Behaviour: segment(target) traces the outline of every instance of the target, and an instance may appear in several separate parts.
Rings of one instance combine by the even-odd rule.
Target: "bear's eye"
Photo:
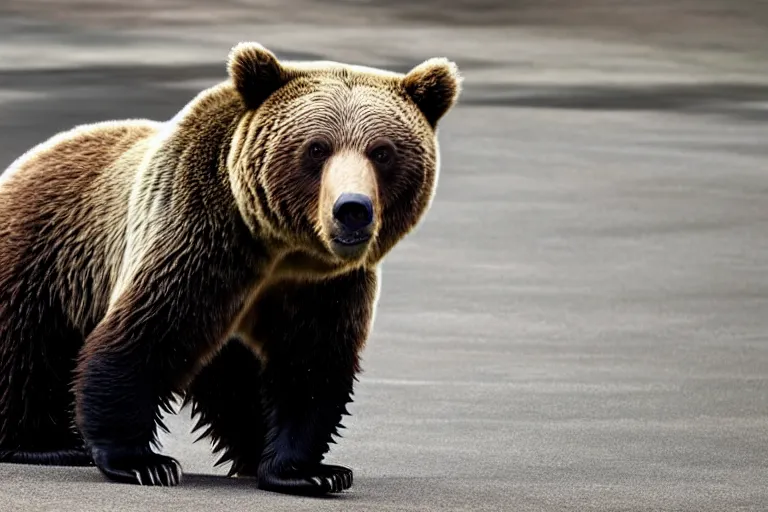
[[[317,161],[323,161],[327,159],[330,154],[330,148],[325,142],[319,141],[315,141],[309,145],[308,150],[308,155],[312,160]]]
[[[369,155],[370,159],[377,165],[385,168],[390,166],[394,162],[395,156],[395,150],[391,143],[387,142],[386,143],[382,143],[375,146],[370,150]]]

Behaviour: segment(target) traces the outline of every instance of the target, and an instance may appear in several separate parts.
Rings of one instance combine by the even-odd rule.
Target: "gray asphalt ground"
[[[192,444],[188,410],[168,419],[173,434],[163,437],[166,452],[179,458],[187,474],[177,488],[143,488],[107,483],[96,470],[0,465],[0,511],[244,511],[248,510],[493,511],[753,511],[768,510],[768,84],[765,60],[758,54],[713,51],[681,54],[649,45],[576,39],[523,29],[417,28],[363,30],[347,27],[241,27],[205,34],[187,28],[102,30],[55,26],[29,17],[0,16],[0,169],[34,143],[74,124],[123,117],[169,118],[202,87],[224,78],[223,60],[230,45],[242,39],[259,39],[285,57],[324,57],[401,68],[438,53],[457,59],[468,80],[462,104],[446,118],[440,133],[444,164],[437,199],[424,225],[395,251],[384,266],[384,282],[378,314],[348,427],[329,460],[355,468],[355,485],[346,495],[324,499],[305,499],[261,492],[250,481],[225,479],[204,442]]]

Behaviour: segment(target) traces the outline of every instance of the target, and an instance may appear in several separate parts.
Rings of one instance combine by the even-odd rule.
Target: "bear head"
[[[231,82],[241,99],[244,112],[234,133],[228,160],[228,171],[238,207],[251,230],[272,238],[284,248],[283,259],[288,267],[325,271],[378,262],[391,248],[420,222],[434,196],[439,170],[437,124],[457,101],[462,82],[456,65],[443,58],[431,58],[404,74],[332,62],[281,62],[273,53],[256,43],[241,43],[233,48],[227,65]]]

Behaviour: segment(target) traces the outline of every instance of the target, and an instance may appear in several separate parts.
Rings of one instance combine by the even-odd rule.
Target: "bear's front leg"
[[[316,495],[346,490],[352,485],[353,473],[346,467],[321,464],[331,444],[353,393],[353,384],[359,368],[359,353],[367,338],[376,298],[377,276],[374,270],[360,269],[339,277],[316,283],[279,284],[266,291],[254,306],[256,321],[250,336],[265,356],[262,386],[263,403],[267,432],[262,459],[256,475],[261,489],[293,494]]]
[[[174,395],[180,393],[203,358],[222,342],[229,324],[242,304],[249,288],[257,281],[257,275],[232,269],[250,268],[247,263],[205,255],[206,262],[196,260],[203,256],[192,247],[186,247],[168,258],[155,258],[139,270],[129,285],[111,305],[105,317],[88,337],[80,357],[75,384],[76,404],[76,421],[96,464],[103,474],[113,481],[146,485],[176,485],[180,482],[181,468],[175,459],[154,452],[151,447],[156,444],[156,426],[165,428],[160,421],[160,408],[167,408]],[[225,262],[227,272],[210,268],[209,261]]]
[[[151,447],[156,441],[156,425],[159,421],[159,409],[170,399],[173,388],[160,374],[158,358],[163,357],[148,346],[135,346],[121,350],[115,346],[105,348],[99,344],[116,327],[106,324],[97,328],[87,347],[80,365],[80,380],[76,394],[77,408],[77,422],[97,467],[109,479],[118,482],[145,485],[177,485],[181,477],[181,467],[175,459],[153,452]],[[136,344],[149,342],[136,340]]]
[[[333,434],[337,433],[343,414],[347,413],[346,406],[351,400],[355,365],[349,361],[332,361],[316,353],[312,361],[294,362],[281,357],[270,358],[263,375],[262,390],[267,432],[262,458],[257,475],[260,489],[295,494],[316,495],[347,490],[352,484],[353,474],[350,468],[322,464],[323,456],[328,450]]]

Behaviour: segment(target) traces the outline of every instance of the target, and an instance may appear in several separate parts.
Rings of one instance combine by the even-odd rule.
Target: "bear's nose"
[[[333,207],[333,215],[337,222],[345,229],[349,231],[357,231],[369,227],[373,221],[373,207],[371,199],[365,195],[357,193],[342,193],[338,198]]]

